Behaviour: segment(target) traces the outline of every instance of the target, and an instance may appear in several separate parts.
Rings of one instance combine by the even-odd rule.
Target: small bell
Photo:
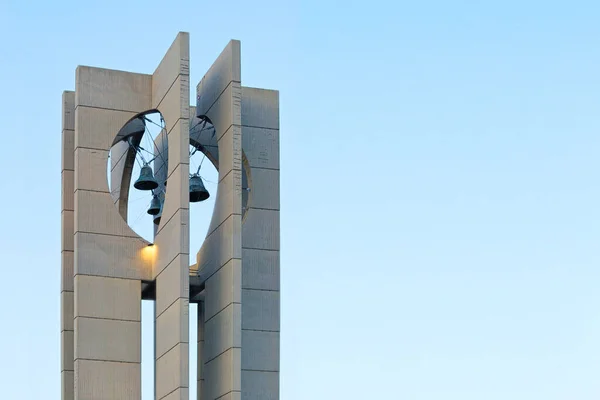
[[[159,211],[155,216],[154,214],[153,222],[155,225],[159,225],[161,219],[162,213],[162,206]]]
[[[198,202],[203,201],[209,198],[210,196],[209,192],[206,189],[204,185],[200,176],[195,174],[190,177],[189,182],[189,191],[190,195],[189,202]]]
[[[153,215],[157,215],[160,213],[162,206],[161,207],[161,202],[158,196],[154,195],[150,204],[150,206],[148,210],[147,211],[148,214]]]
[[[156,179],[154,178],[152,168],[146,164],[141,168],[140,175],[136,182],[134,183],[134,187],[139,190],[152,190],[158,188],[159,185]]]

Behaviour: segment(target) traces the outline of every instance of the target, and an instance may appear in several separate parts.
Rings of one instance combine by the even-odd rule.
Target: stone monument
[[[279,199],[279,92],[241,86],[240,41],[231,40],[196,87],[196,105],[190,106],[189,57],[189,34],[180,32],[152,75],[82,66],[76,68],[75,91],[63,92],[62,145],[62,203],[61,364],[62,400],[141,400],[141,299],[154,300],[155,399],[189,399],[189,302],[198,303],[198,400],[279,399],[280,282]],[[164,129],[156,139],[154,167],[136,181],[157,182],[157,218],[152,242],[143,239],[127,224],[127,207],[136,143],[150,112],[159,112],[164,119]],[[218,170],[218,188],[208,234],[203,243],[189,243],[189,207],[195,182],[190,182],[189,145],[204,153]]]

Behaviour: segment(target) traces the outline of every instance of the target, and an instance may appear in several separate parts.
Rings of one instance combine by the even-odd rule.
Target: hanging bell
[[[152,190],[158,188],[159,185],[156,179],[154,178],[152,168],[146,164],[141,168],[140,175],[136,182],[134,183],[134,187],[139,190]]]
[[[158,215],[161,210],[161,202],[158,196],[154,195],[150,204],[150,206],[148,210],[147,211],[148,214],[153,215]]]
[[[153,222],[155,225],[159,225],[161,219],[162,213],[162,207],[161,207],[156,215],[154,215]]]
[[[189,191],[190,195],[189,202],[198,202],[203,201],[209,198],[210,196],[209,192],[206,189],[204,185],[200,176],[195,174],[190,177],[189,182]]]

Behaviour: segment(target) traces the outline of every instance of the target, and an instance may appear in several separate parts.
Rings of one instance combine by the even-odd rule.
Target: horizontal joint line
[[[206,365],[219,357],[224,354],[228,351],[232,349],[239,348],[241,349],[241,347],[235,346],[231,346],[229,347],[214,357],[208,360],[203,364]]]
[[[116,234],[103,233],[95,232],[90,232],[78,230],[74,232],[74,235],[78,233],[83,234],[95,235],[108,236],[122,238],[128,238],[139,239],[139,237],[137,236],[124,235]]]
[[[278,252],[281,250],[277,249],[272,249],[260,248],[246,247],[242,246],[242,250],[246,249],[249,250],[256,250],[267,251]]]
[[[242,371],[260,372],[264,372],[277,373],[281,371],[277,370],[270,370],[252,369],[242,369]]]
[[[221,396],[220,396],[214,400],[219,400],[223,398],[229,394],[232,393],[241,393],[241,391],[239,390],[231,390],[227,392]],[[203,378],[202,380],[204,380]]]
[[[224,307],[211,316],[211,317],[204,321],[204,324],[206,324],[222,312],[228,308],[232,305],[239,304],[241,304],[241,302],[233,302],[233,301],[229,303]]]
[[[155,319],[156,320],[161,316],[172,306],[179,300],[182,299],[189,299],[185,297],[178,297],[163,310],[162,309],[161,313],[156,316]]]
[[[98,320],[115,321],[128,322],[132,322],[138,323],[142,322],[139,320],[123,319],[113,318],[109,318],[97,317],[80,315],[74,317],[74,320],[80,318],[84,318]]]
[[[188,344],[189,346],[189,342],[185,341],[180,341],[166,351],[158,357],[157,356],[156,361],[160,360],[160,359],[174,349],[179,345],[182,344]]]
[[[141,112],[142,111],[136,111],[117,109],[105,107],[92,106],[88,105],[78,104],[80,105],[75,105],[75,110],[80,107],[84,108],[99,109],[104,110],[121,112],[137,114]]]
[[[266,127],[250,125],[246,125],[242,123],[242,125],[240,126],[244,127],[260,129],[265,129],[270,130],[277,131],[281,130],[278,128]]]
[[[139,362],[135,361],[125,361],[115,360],[99,359],[79,358],[75,358],[74,361],[87,361],[104,362],[108,362],[126,364],[139,364]]]

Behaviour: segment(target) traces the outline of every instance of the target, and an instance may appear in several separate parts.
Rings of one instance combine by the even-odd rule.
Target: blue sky
[[[281,239],[282,293],[281,398],[285,400],[353,399],[452,400],[592,400],[600,396],[597,374],[600,364],[600,253],[599,116],[600,93],[599,4],[591,1],[427,1],[417,2],[297,1],[209,2],[173,1],[168,9],[159,1],[48,2],[0,0],[0,114],[3,118],[4,224],[0,239],[3,288],[0,292],[0,386],[6,399],[59,399],[60,143],[61,92],[74,89],[74,71],[78,64],[151,73],[179,30],[191,34],[191,82],[195,85],[231,37],[242,41],[242,84],[281,90]],[[194,235],[206,228],[200,217]]]

